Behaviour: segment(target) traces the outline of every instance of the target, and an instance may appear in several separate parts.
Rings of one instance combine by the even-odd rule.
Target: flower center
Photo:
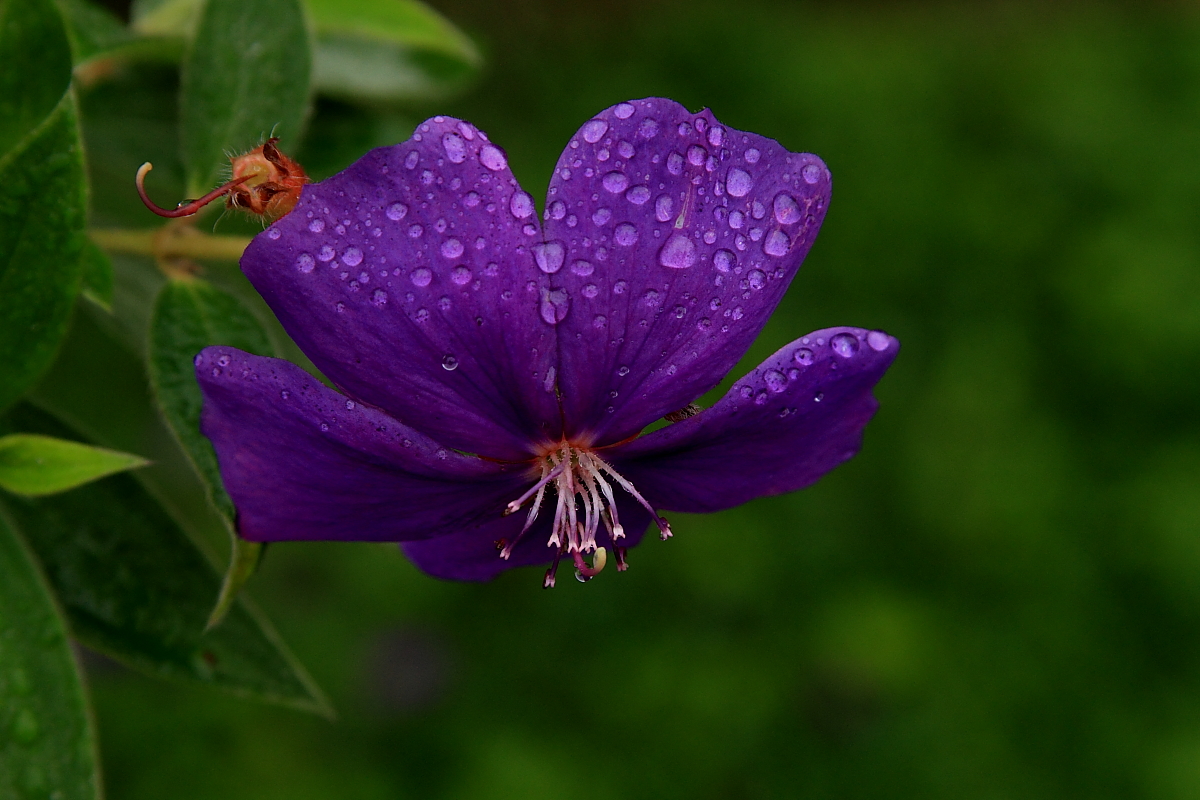
[[[596,537],[603,523],[613,544],[619,572],[626,570],[625,549],[617,543],[626,536],[619,518],[613,487],[614,483],[630,495],[648,511],[660,530],[660,536],[664,540],[672,536],[670,526],[628,481],[589,448],[564,441],[547,450],[539,459],[540,479],[520,497],[506,505],[505,515],[515,513],[532,498],[533,502],[521,532],[511,543],[501,543],[501,558],[508,559],[513,549],[537,519],[549,490],[552,486],[557,500],[548,545],[556,548],[554,564],[546,572],[544,587],[553,587],[558,563],[563,554],[570,555],[575,565],[577,578],[584,583],[602,570],[607,561],[607,551],[597,545]],[[585,553],[595,553],[590,567],[583,557]]]

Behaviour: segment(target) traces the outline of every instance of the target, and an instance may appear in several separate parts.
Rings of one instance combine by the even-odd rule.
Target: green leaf
[[[101,795],[95,739],[84,690],[67,640],[61,616],[35,560],[13,528],[0,513],[0,798],[52,797],[64,800],[90,800]]]
[[[312,61],[310,39],[303,10],[298,0],[206,0],[194,38],[183,60],[181,82],[181,120],[184,160],[187,168],[189,193],[199,195],[218,183],[228,168],[227,153],[245,153],[273,134],[280,138],[282,150],[294,150],[309,106]]]
[[[267,334],[253,314],[235,297],[201,279],[170,279],[159,293],[151,321],[148,351],[148,367],[155,398],[170,427],[204,483],[210,500],[222,516],[231,537],[230,563],[221,591],[208,621],[209,627],[217,625],[244,584],[252,575],[259,561],[261,547],[244,541],[237,535],[234,507],[223,486],[214,449],[209,440],[200,433],[200,416],[203,400],[194,372],[194,357],[208,345],[227,345],[260,355],[274,355]]]
[[[48,117],[0,161],[0,410],[24,393],[50,364],[67,329],[70,312],[79,289],[86,196],[85,176],[73,95],[69,90]]]
[[[81,256],[82,269],[82,293],[89,300],[107,311],[111,312],[113,299],[115,277],[112,263],[107,254],[91,240],[86,240],[83,244]]]
[[[69,86],[71,78],[71,51],[61,17],[52,0],[0,0],[0,158],[8,153],[55,109]]]
[[[210,605],[220,586],[217,574],[176,523],[131,475],[119,474],[49,498],[8,497],[3,501],[9,515],[39,558],[48,579],[66,613],[72,634],[85,645],[146,674],[169,679],[201,683],[251,698],[330,715],[328,702],[259,612],[244,599],[234,604],[222,626],[204,633]],[[6,423],[10,428],[61,436],[70,432],[43,414],[23,404],[9,414]]]
[[[210,345],[226,345],[259,355],[274,355],[268,337],[258,320],[237,298],[199,278],[168,280],[158,295],[151,320],[148,353],[148,367],[155,398],[168,424],[206,485],[211,499],[233,530],[234,508],[223,487],[214,449],[209,441],[200,431],[200,416],[203,399],[194,374],[194,360],[201,350]]]
[[[87,0],[56,0],[65,21],[74,63],[78,65],[93,58],[121,50],[138,42],[138,37],[133,33],[111,12]]]
[[[153,36],[191,37],[194,32],[204,0],[134,0],[131,7],[131,28],[144,35]]]
[[[400,45],[407,49],[440,53],[474,66],[480,63],[480,55],[471,40],[432,8],[415,0],[359,0],[349,3],[339,0],[304,0],[319,35],[350,39],[374,41],[385,44]]]
[[[474,73],[474,68],[465,62],[437,53],[422,52],[401,44],[373,39],[358,39],[345,36],[321,34],[314,55],[314,87],[322,94],[352,100],[364,100],[383,103],[422,99],[427,100],[445,96],[459,90]]]
[[[41,496],[68,490],[114,473],[143,466],[150,462],[136,455],[95,447],[77,442],[34,434],[11,434],[0,438],[0,487],[7,491],[28,496]]]

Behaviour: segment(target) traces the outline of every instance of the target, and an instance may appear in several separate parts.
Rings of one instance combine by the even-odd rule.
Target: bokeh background
[[[1200,13],[1189,4],[971,3],[595,2],[437,0],[432,4],[476,39],[485,69],[457,98],[399,109],[318,101],[300,159],[322,178],[372,147],[401,140],[423,116],[444,113],[471,119],[504,147],[523,186],[541,198],[561,146],[592,113],[624,99],[660,94],[824,158],[834,174],[834,198],[818,244],[740,371],[810,329],[843,324],[888,329],[904,349],[876,392],[882,404],[860,455],[808,490],[707,517],[674,516],[675,539],[648,542],[631,553],[631,570],[542,591],[540,570],[516,570],[487,585],[446,584],[420,574],[388,545],[275,544],[249,589],[339,709],[336,722],[138,676],[94,655],[86,659],[111,800],[474,798],[1200,798],[1200,45]],[[121,171],[151,157],[166,176],[175,146],[175,71],[147,66],[100,85],[82,98],[92,169]],[[126,378],[138,362],[92,358],[94,342],[121,335],[78,318],[64,361]],[[129,415],[130,443],[167,438],[100,396],[95,413]],[[130,184],[128,196],[96,197],[101,224],[137,208]],[[213,266],[214,280],[237,283],[234,268]],[[136,288],[118,286],[118,304],[137,304]],[[129,113],[143,123],[112,130]]]

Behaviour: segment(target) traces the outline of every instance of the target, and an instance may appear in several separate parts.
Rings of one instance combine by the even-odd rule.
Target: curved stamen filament
[[[154,213],[162,217],[175,218],[192,215],[196,213],[209,203],[226,194],[236,187],[249,180],[254,175],[246,175],[236,178],[213,190],[199,199],[189,201],[172,210],[163,209],[152,201],[148,196],[144,187],[145,175],[153,168],[151,162],[146,162],[138,169],[135,182],[138,193],[146,207]]]

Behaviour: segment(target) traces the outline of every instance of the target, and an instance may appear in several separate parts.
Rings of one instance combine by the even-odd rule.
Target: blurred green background
[[[447,584],[418,574],[392,546],[275,544],[249,588],[340,711],[334,722],[141,677],[94,656],[87,659],[110,798],[116,800],[394,798],[1200,798],[1200,71],[1200,13],[1184,5],[695,2],[434,2],[480,45],[486,64],[478,79],[453,100],[397,109],[319,101],[300,158],[322,178],[374,146],[402,140],[421,117],[443,112],[473,120],[504,147],[523,186],[541,198],[560,149],[579,125],[606,105],[657,94],[824,157],[835,177],[834,199],[817,246],[741,370],[807,330],[843,324],[885,329],[901,338],[904,351],[877,391],[882,405],[860,455],[809,490],[708,517],[674,517],[675,539],[637,547],[628,572],[542,592],[539,570],[515,571],[488,585]],[[147,66],[100,85],[82,97],[92,169],[130,175],[125,195],[106,197],[97,177],[97,221],[128,224],[138,207],[130,179],[138,162],[154,159],[159,179],[173,174],[175,72]],[[88,343],[123,334],[80,316],[64,360],[119,379],[138,362],[95,358]],[[128,449],[153,456],[167,436],[129,414]],[[118,287],[118,307],[149,302],[128,284]],[[97,398],[97,414],[119,414],[125,400]],[[163,486],[181,466],[167,460],[155,469]],[[229,265],[210,267],[216,281],[239,282]],[[117,114],[139,116],[141,125],[112,130]]]

